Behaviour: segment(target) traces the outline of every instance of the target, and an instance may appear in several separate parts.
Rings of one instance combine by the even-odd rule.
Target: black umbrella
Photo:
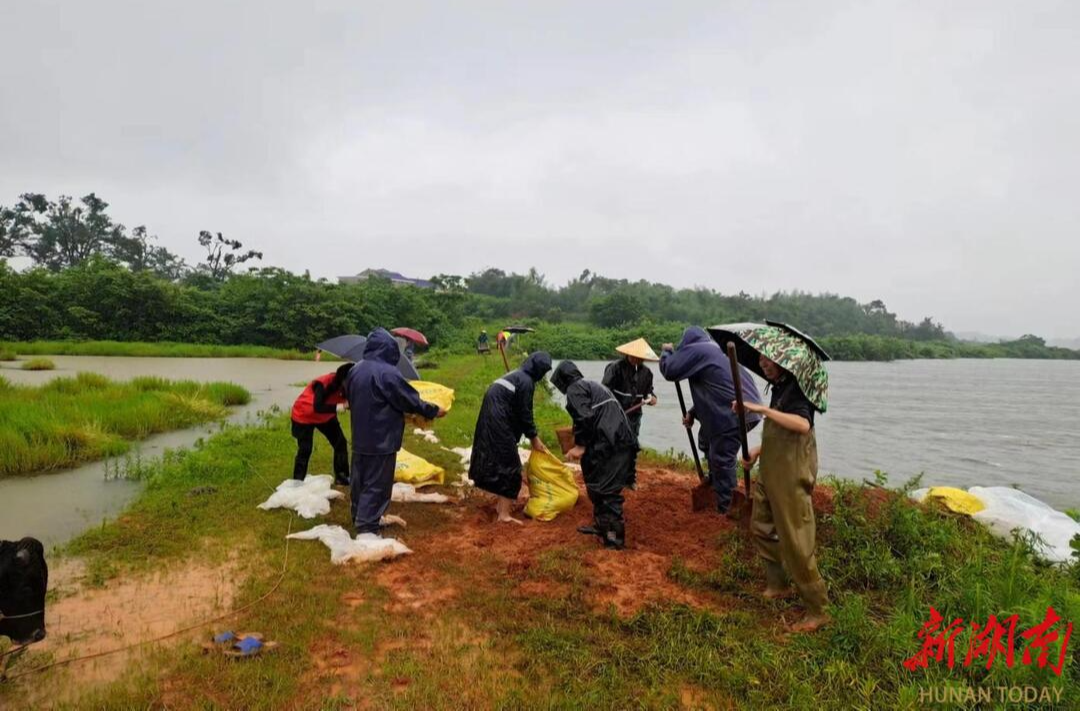
[[[535,329],[530,328],[522,325],[513,325],[507,327],[503,329],[505,332],[514,334],[529,333],[535,332]]]
[[[317,349],[330,353],[346,361],[359,362],[363,360],[363,354],[367,339],[363,336],[352,334],[348,334],[329,339],[316,345]],[[402,344],[399,343],[399,359],[397,365],[399,372],[408,380],[420,380],[420,375],[410,360],[404,357]]]

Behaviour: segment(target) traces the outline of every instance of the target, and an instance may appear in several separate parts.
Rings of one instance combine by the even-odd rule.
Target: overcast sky
[[[558,284],[588,268],[607,276],[757,293],[797,289],[882,299],[905,319],[933,315],[952,330],[1080,336],[1080,239],[1080,3],[1011,0],[859,2],[630,2],[247,2],[33,2],[5,3],[0,20],[0,205],[27,191],[80,196],[93,190],[112,204],[112,216],[130,226],[145,224],[168,247],[195,262],[199,229],[220,231],[266,253],[265,263],[328,278],[380,266],[419,276],[535,266]]]

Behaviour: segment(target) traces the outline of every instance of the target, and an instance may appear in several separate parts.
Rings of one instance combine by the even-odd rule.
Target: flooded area
[[[923,472],[925,485],[980,486],[1016,486],[1058,508],[1080,507],[1080,361],[996,360],[926,360],[883,363],[829,362],[830,392],[828,413],[816,418],[821,473],[857,480],[872,478],[876,469],[887,472],[893,486]],[[673,385],[664,381],[653,363],[654,381],[660,404],[646,409],[641,436],[643,447],[690,453]],[[577,361],[585,377],[600,380],[606,362]],[[759,432],[751,433],[752,445],[757,443]],[[763,393],[764,381],[758,380]]]
[[[881,363],[831,363],[830,411],[816,420],[822,472],[856,480],[872,477],[876,468],[889,472],[893,485],[924,472],[924,483],[960,486],[1017,486],[1059,508],[1080,506],[1080,364],[1060,361],[960,360]],[[64,471],[0,480],[0,501],[4,501],[0,538],[11,539],[33,534],[48,545],[61,543],[120,512],[139,491],[139,483],[105,477],[116,462],[101,461]],[[146,375],[205,381],[230,381],[246,387],[253,394],[251,404],[231,411],[228,421],[240,424],[275,406],[288,409],[300,389],[295,384],[331,370],[334,364],[264,359],[203,359],[55,356],[56,371],[26,372],[9,365],[0,368],[4,376],[15,383],[39,385],[51,379],[89,370],[119,380]],[[673,386],[655,374],[659,406],[647,409],[642,430],[642,445],[662,451],[690,452]],[[186,447],[214,432],[220,425],[212,424],[156,435],[135,444],[129,456],[145,460],[160,456],[164,450]],[[605,363],[598,360],[578,362],[587,378],[600,379]]]
[[[57,356],[51,358],[58,368],[51,371],[21,371],[13,362],[0,367],[0,374],[13,383],[39,386],[57,377],[72,376],[78,372],[95,372],[119,381],[141,376],[158,376],[176,380],[227,381],[242,385],[250,391],[252,398],[248,405],[231,409],[227,422],[239,423],[252,420],[261,412],[274,407],[289,408],[300,390],[294,384],[332,370],[335,364],[248,358],[224,358],[212,359]],[[117,461],[102,460],[71,469],[31,476],[0,479],[0,500],[4,505],[0,521],[0,539],[14,539],[29,535],[39,538],[47,546],[63,543],[82,531],[116,515],[136,496],[141,484],[121,479],[106,479],[107,471],[116,467]],[[154,435],[135,443],[127,456],[144,461],[158,457],[166,450],[188,447],[220,428],[215,422],[197,427]]]

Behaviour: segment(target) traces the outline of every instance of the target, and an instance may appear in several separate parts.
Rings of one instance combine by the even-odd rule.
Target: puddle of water
[[[78,372],[95,372],[119,381],[141,376],[158,376],[176,380],[227,381],[242,385],[251,392],[252,400],[248,405],[231,410],[228,422],[239,423],[253,420],[259,412],[275,406],[288,410],[300,389],[292,383],[309,380],[332,369],[334,365],[305,361],[229,358],[204,359],[101,357],[91,356],[52,356],[58,368],[52,371],[25,372],[10,364],[0,367],[0,371],[10,382],[39,386],[57,377],[72,376]],[[106,462],[98,461],[72,469],[31,476],[0,479],[0,501],[4,506],[0,518],[0,539],[15,539],[30,535],[39,539],[48,547],[63,543],[87,529],[115,516],[137,495],[141,484],[122,480],[106,480]],[[145,462],[160,457],[165,450],[187,447],[218,429],[216,423],[155,435],[134,444],[129,455]]]

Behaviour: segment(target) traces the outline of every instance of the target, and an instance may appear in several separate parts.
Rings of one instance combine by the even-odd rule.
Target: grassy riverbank
[[[88,684],[74,665],[0,685],[0,703],[17,707],[29,686],[73,697],[72,707],[111,709],[164,706],[179,708],[710,708],[851,709],[920,708],[919,690],[947,685],[1048,687],[1063,694],[1061,709],[1080,702],[1080,665],[1071,647],[1061,678],[1046,669],[998,661],[988,673],[984,661],[950,670],[942,663],[911,673],[901,665],[922,646],[916,636],[932,605],[947,618],[979,621],[1019,614],[1021,630],[1041,621],[1049,604],[1067,620],[1080,620],[1080,568],[1049,568],[1032,562],[1025,541],[1004,545],[968,519],[910,504],[904,495],[837,482],[819,510],[820,563],[832,596],[835,623],[814,636],[788,636],[781,620],[797,614],[795,601],[768,602],[755,595],[763,579],[745,532],[719,516],[689,513],[688,481],[673,473],[643,472],[641,490],[628,494],[628,551],[607,553],[572,530],[589,510],[587,499],[557,521],[501,530],[487,523],[491,512],[481,497],[454,506],[392,505],[410,526],[395,533],[416,553],[385,564],[332,566],[321,544],[293,541],[281,587],[242,617],[206,629],[255,629],[282,643],[277,652],[242,664],[202,653],[189,640],[126,660],[127,670],[109,684]],[[283,415],[273,415],[257,428],[228,428],[196,448],[150,468],[144,493],[123,516],[78,538],[68,552],[86,559],[90,582],[111,585],[153,571],[181,570],[187,564],[213,565],[239,552],[249,563],[232,605],[243,606],[273,589],[283,560],[285,532],[313,525],[281,511],[265,512],[254,509],[289,472],[295,447]],[[467,444],[484,387],[502,370],[492,359],[446,357],[426,377],[457,389],[456,406],[434,429],[447,447]],[[444,466],[454,479],[462,470],[457,456],[410,434],[405,447]],[[564,415],[541,395],[536,416],[547,436]],[[318,440],[311,472],[329,472],[329,449]],[[339,501],[324,522],[348,526],[348,504]],[[13,671],[45,663],[49,656],[32,651]],[[610,595],[632,585],[637,600]],[[969,644],[966,632],[956,639],[961,658]]]
[[[16,475],[72,466],[83,462],[125,453],[131,442],[155,433],[183,428],[224,417],[228,406],[246,404],[251,398],[245,389],[229,383],[201,384],[189,381],[169,381],[158,378],[139,378],[126,382],[115,382],[96,374],[80,373],[72,378],[59,378],[39,387],[12,385],[0,376],[0,477]]]

